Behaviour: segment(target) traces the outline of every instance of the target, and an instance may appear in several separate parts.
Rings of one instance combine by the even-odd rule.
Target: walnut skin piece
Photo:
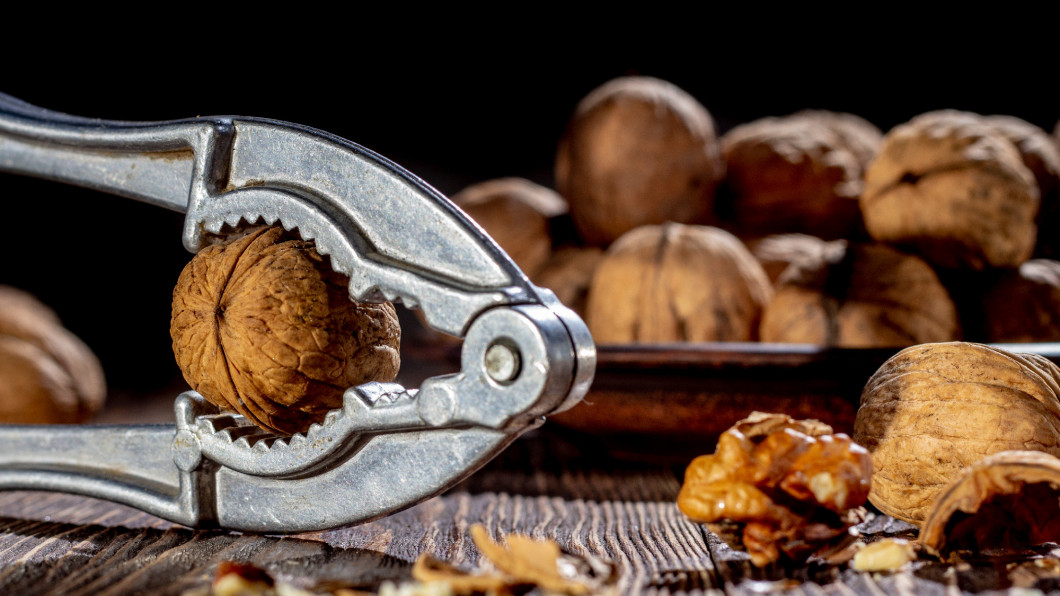
[[[776,283],[774,296],[763,312],[759,338],[764,342],[798,343],[860,348],[881,347],[903,347],[919,343],[957,340],[961,337],[960,323],[955,305],[933,269],[920,258],[877,243],[848,245],[843,241],[835,241],[807,259],[793,262]]]
[[[923,114],[887,132],[878,154],[865,173],[865,186],[860,202],[866,228],[873,239],[907,246],[933,264],[944,267],[980,270],[990,267],[1016,267],[1031,256],[1037,233],[1035,222],[1040,200],[1037,184],[1013,144],[976,114],[946,110]]]
[[[345,388],[370,381],[393,382],[399,367],[400,330],[393,304],[356,303],[349,299],[347,278],[332,271],[329,264],[313,249],[313,243],[287,237],[281,228],[261,228],[244,236],[202,249],[185,267],[174,290],[171,336],[177,361],[189,385],[221,409],[238,412],[265,429],[285,435],[306,430],[313,422],[320,422],[328,411],[341,406]]]
[[[0,422],[15,423],[83,423],[103,407],[106,395],[106,382],[99,360],[87,345],[62,325],[56,313],[28,293],[8,286],[0,286],[0,406]]]
[[[1016,343],[1060,341],[1060,261],[1045,259],[1033,259],[1023,263],[1017,270],[1008,270],[992,285],[983,298],[982,310],[986,341],[993,343],[1009,342]]]
[[[898,353],[882,365],[864,387],[852,438],[871,452],[876,470],[869,499],[881,512],[917,525],[922,523],[939,495],[969,463],[998,452],[1012,450],[1034,450],[1060,456],[1060,368],[1040,355],[1012,353],[996,347],[966,342],[948,342],[913,346]]]
[[[926,551],[938,557],[956,550],[969,550],[975,552],[1036,546],[1041,544],[1060,542],[1060,460],[1050,454],[1034,451],[1005,451],[981,459],[962,471],[940,495],[925,520],[918,539]]]
[[[571,215],[581,237],[588,244],[605,246],[632,229],[644,225],[656,225],[671,221],[682,223],[705,223],[711,214],[717,184],[723,176],[723,168],[712,116],[696,99],[671,83],[649,77],[621,77],[604,84],[587,95],[578,105],[558,146],[555,169],[557,191],[570,203]]]
[[[693,521],[717,525],[722,534],[733,530],[756,566],[763,566],[783,558],[799,561],[851,538],[850,528],[859,516],[857,510],[865,503],[871,485],[872,467],[869,453],[844,434],[833,434],[830,427],[813,420],[799,421],[784,415],[755,412],[722,434],[714,454],[697,457],[687,469],[677,503],[680,510]]]
[[[1024,164],[1033,175],[1039,189],[1040,205],[1036,220],[1038,230],[1060,230],[1060,148],[1045,130],[1022,119],[1006,115],[986,116],[984,121],[1007,139],[1016,147]],[[1039,233],[1034,255],[1041,257],[1060,257],[1060,241],[1054,233]]]
[[[611,246],[597,267],[590,287],[586,312],[587,324],[597,343],[663,342],[752,341],[756,339],[761,310],[770,298],[772,291],[765,273],[743,244],[733,235],[718,228],[670,223],[662,226],[643,226],[626,234]]]
[[[528,276],[532,277],[542,268],[551,255],[552,245],[549,228],[549,219],[567,212],[567,203],[554,191],[524,178],[510,177],[490,180],[471,185],[451,197],[452,201],[463,210],[488,233]]]
[[[881,141],[882,133],[874,125],[854,115],[822,111],[806,111],[783,117],[763,118],[735,127],[723,136],[721,141],[726,170],[727,204],[724,209],[731,212],[731,225],[742,234],[762,235],[786,232],[803,233],[828,239],[847,238],[862,235],[862,223],[858,199],[861,193],[863,174]]]

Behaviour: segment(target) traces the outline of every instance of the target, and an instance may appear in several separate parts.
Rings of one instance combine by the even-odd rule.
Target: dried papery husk
[[[672,83],[651,77],[631,76],[614,79],[595,89],[579,102],[557,149],[555,173],[557,191],[569,202],[572,218],[582,239],[588,244],[605,246],[636,227],[662,224],[668,221],[683,223],[704,223],[711,217],[716,189],[724,171],[712,116],[696,99]]]
[[[801,343],[852,348],[901,347],[920,343],[961,339],[961,327],[956,306],[934,270],[921,258],[878,243],[853,243],[836,241],[824,245],[816,254],[808,253],[804,258],[793,261],[776,282],[773,298],[763,311],[759,338],[764,342]]]
[[[5,340],[4,372],[0,372],[1,421],[31,423],[78,423],[87,421],[104,406],[107,389],[103,369],[98,359],[89,346],[63,325],[55,312],[28,292],[9,286],[0,286],[0,339]],[[24,343],[33,348],[21,346],[17,343]]]
[[[986,341],[994,343],[1006,343],[1052,342],[1060,340],[1060,261],[1049,259],[1033,259],[1024,263],[1017,269],[1004,272],[987,290],[982,299],[982,315]]]
[[[923,114],[890,130],[865,175],[865,186],[860,201],[865,225],[872,238],[880,241],[904,245],[937,266],[978,270],[994,267],[1015,267],[1031,257],[1037,234],[1036,218],[1040,202],[1038,186],[1014,145],[979,115],[950,109]]]
[[[853,114],[815,110],[779,117],[766,117],[732,128],[721,140],[726,167],[726,188],[729,194],[728,203],[718,209],[729,212],[732,226],[746,234],[804,233],[828,239],[856,237],[863,234],[859,203],[864,171],[880,144],[883,135],[876,126]]]
[[[977,553],[1031,547],[1043,544],[1060,542],[1060,461],[1053,455],[1036,451],[1005,451],[983,458],[964,469],[937,498],[920,531],[919,540],[927,552],[941,557],[952,551],[965,550]]]
[[[545,264],[552,254],[552,239],[550,235],[550,220],[567,212],[567,204],[555,191],[518,176],[483,181],[467,187],[452,196],[451,200],[464,211],[490,235],[523,271],[527,275],[533,277]]]
[[[585,316],[596,343],[747,341],[756,340],[761,311],[772,295],[772,289],[762,267],[735,236],[719,228],[670,223],[660,226],[644,226],[628,233],[612,245],[596,268],[589,292]]]
[[[1013,353],[997,347],[967,342],[947,342],[919,345],[904,349],[884,363],[865,385],[855,423],[853,439],[872,453],[875,470],[869,501],[882,512],[917,525],[921,524],[942,492],[968,464],[995,453],[1013,450],[1033,450],[1060,456],[1060,368],[1040,355]]]
[[[217,407],[242,414],[262,428],[285,435],[303,431],[342,404],[344,389],[370,381],[391,382],[396,377],[399,365],[400,327],[392,303],[360,303],[349,300],[348,279],[332,270],[328,262],[315,251],[312,243],[288,236],[281,227],[269,227],[202,249],[185,267],[174,290],[171,329],[174,354],[188,384]]]
[[[576,596],[590,593],[591,588],[590,584],[568,578],[561,573],[559,562],[563,553],[558,544],[551,540],[536,540],[527,536],[516,534],[507,535],[502,543],[493,540],[484,526],[477,524],[470,527],[470,533],[475,545],[494,567],[509,577],[512,584],[528,584],[538,586],[548,591]]]

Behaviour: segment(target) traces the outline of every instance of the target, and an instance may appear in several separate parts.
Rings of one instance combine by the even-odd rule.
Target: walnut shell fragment
[[[776,282],[774,296],[764,310],[760,330],[760,339],[765,342],[798,343],[857,348],[884,347],[901,347],[922,343],[954,340],[961,338],[961,327],[956,306],[934,270],[921,258],[878,243],[848,244],[844,241],[832,241],[815,253],[808,253],[804,259],[794,261]]]
[[[814,420],[795,420],[785,415],[756,412],[723,433],[713,454],[698,457],[688,466],[677,503],[680,510],[693,521],[716,524],[720,534],[733,529],[755,565],[763,566],[784,558],[798,562],[844,543],[853,537],[851,527],[861,520],[859,508],[865,503],[871,485],[872,463],[868,452],[844,434],[834,434],[829,426]]]
[[[994,550],[1027,548],[1042,544],[1060,542],[1060,459],[1045,453],[1034,451],[1006,451],[991,455],[970,465],[939,495],[925,521],[919,535],[919,541],[927,552],[937,556],[959,550],[968,550],[978,553]]]
[[[860,202],[867,231],[873,239],[907,246],[933,264],[948,268],[981,270],[990,267],[1015,267],[1030,257],[1035,246],[1037,231],[1035,220],[1038,213],[1040,198],[1037,183],[1013,144],[977,114],[945,110],[923,114],[892,129],[885,137],[878,153],[865,174],[865,186]]]
[[[787,116],[762,118],[733,128],[722,137],[721,144],[726,167],[726,187],[730,196],[725,210],[729,211],[733,226],[742,233],[755,235],[795,232],[831,239],[852,237],[863,233],[859,203],[864,172],[884,136],[876,126],[855,115],[835,112],[807,110]]]
[[[658,225],[670,221],[682,223],[703,223],[712,213],[716,188],[724,170],[712,116],[695,98],[671,83],[651,77],[630,76],[614,79],[595,89],[579,102],[559,143],[555,166],[556,189],[569,203],[572,218],[582,238],[589,244],[605,246],[630,230],[643,225]]]
[[[103,370],[97,357],[83,341],[63,326],[57,314],[29,293],[9,286],[0,286],[0,423],[83,423],[103,407],[107,389]]]
[[[451,197],[452,201],[463,210],[491,236],[522,270],[527,275],[532,277],[542,268],[551,255],[552,247],[549,225],[549,220],[567,212],[567,203],[554,191],[524,178],[510,177],[489,180],[468,186]]]
[[[644,226],[629,232],[612,245],[596,268],[589,291],[586,312],[587,325],[598,343],[661,342],[752,341],[756,339],[761,310],[771,297],[772,289],[761,266],[735,236],[719,228],[670,223],[660,226]]]
[[[282,228],[270,227],[202,249],[183,270],[174,291],[171,330],[174,354],[187,382],[207,400],[225,410],[238,412],[263,428],[286,435],[306,430],[312,423],[322,421],[327,411],[341,406],[345,389],[368,381],[393,382],[399,367],[400,326],[392,303],[356,303],[349,298],[347,277],[335,273],[309,242],[286,236]]]
[[[1033,450],[1060,456],[1060,368],[1040,355],[1014,353],[996,347],[966,342],[923,344],[904,349],[885,362],[869,380],[862,393],[854,428],[854,440],[871,452],[876,470],[869,499],[883,513],[917,525],[923,522],[940,494],[971,463],[1000,451]]]

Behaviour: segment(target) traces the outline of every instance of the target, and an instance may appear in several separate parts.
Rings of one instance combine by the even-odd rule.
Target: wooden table
[[[688,521],[675,507],[681,469],[614,459],[548,425],[519,440],[490,464],[447,493],[390,517],[358,526],[295,536],[272,536],[197,530],[177,526],[127,507],[83,497],[49,493],[9,492],[0,494],[0,594],[177,594],[207,584],[221,561],[249,562],[262,566],[280,580],[304,587],[357,586],[374,589],[381,581],[408,579],[412,562],[423,552],[470,569],[479,564],[478,553],[468,536],[468,527],[482,522],[496,535],[515,532],[553,539],[573,553],[609,560],[618,568],[617,594],[751,594],[783,590],[795,594],[949,594],[995,589],[1007,583],[1004,572],[986,567],[961,569],[939,564],[922,564],[901,573],[876,575],[820,565],[799,570],[755,569],[702,526]],[[881,516],[867,529],[873,537],[913,535],[909,526]]]

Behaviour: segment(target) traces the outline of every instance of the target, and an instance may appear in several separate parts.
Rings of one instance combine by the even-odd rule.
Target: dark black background
[[[780,16],[764,27],[754,10],[711,20],[675,13],[668,19],[629,19],[621,28],[598,22],[546,27],[521,22],[525,14],[456,26],[427,19],[414,29],[402,20],[342,20],[326,15],[307,22],[277,15],[267,24],[213,23],[204,37],[147,28],[134,37],[124,30],[69,39],[37,36],[31,45],[5,46],[0,91],[37,105],[81,116],[130,120],[157,120],[224,114],[266,117],[314,126],[366,146],[400,163],[448,195],[473,182],[500,176],[523,176],[552,186],[552,160],[557,141],[578,99],[610,78],[630,74],[652,75],[675,83],[699,99],[714,116],[719,132],[755,118],[815,107],[861,114],[885,130],[924,111],[947,108],[1016,115],[1051,131],[1060,117],[1056,35],[1019,15],[1007,20],[984,14],[973,19],[926,24],[910,14],[871,29],[861,20],[803,26]],[[180,244],[182,216],[127,200],[0,173],[3,233],[0,237],[0,282],[26,288],[54,307],[68,325],[100,354],[113,388],[150,392],[179,378],[168,345],[169,293],[188,256]],[[47,56],[49,44],[62,45],[62,52]]]

